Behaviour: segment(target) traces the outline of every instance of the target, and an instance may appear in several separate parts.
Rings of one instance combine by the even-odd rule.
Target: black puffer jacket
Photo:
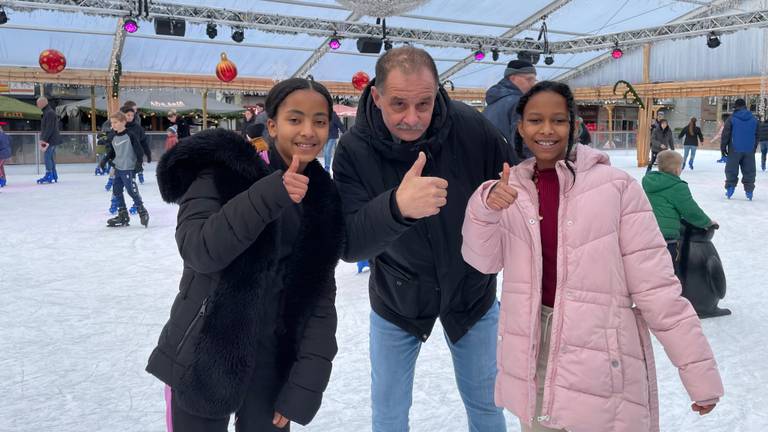
[[[361,97],[355,125],[342,137],[334,159],[333,173],[344,205],[348,239],[344,260],[372,259],[372,271],[369,281],[370,301],[376,313],[422,340],[427,339],[438,316],[450,339],[456,342],[484,315],[495,300],[496,276],[481,274],[464,262],[461,253],[461,229],[468,199],[482,182],[499,177],[503,162],[512,160],[511,151],[500,132],[476,110],[462,103],[451,101],[442,89],[438,94],[432,120],[424,139],[416,143],[395,143],[383,121],[381,111],[374,105],[370,92],[373,80]],[[403,219],[395,201],[395,192],[405,173],[415,162],[419,151],[424,151],[428,159],[422,175],[440,177],[448,181],[447,205],[437,215],[416,221]]]
[[[180,205],[176,238],[185,265],[178,294],[172,307],[170,317],[148,362],[147,371],[171,386],[181,407],[194,414],[205,417],[222,417],[237,411],[248,391],[259,391],[248,387],[254,368],[265,365],[263,346],[276,346],[279,358],[274,363],[286,380],[274,409],[295,422],[306,425],[317,412],[331,372],[331,362],[337,351],[334,271],[343,247],[343,226],[340,200],[333,183],[318,161],[311,162],[304,172],[310,179],[310,186],[302,205],[301,217],[291,251],[281,251],[282,238],[290,228],[284,224],[285,215],[293,205],[282,183],[282,171],[272,171],[238,133],[216,129],[201,132],[182,141],[162,157],[157,169],[158,182],[163,199]]]
[[[147,159],[148,163],[152,161],[151,151],[149,143],[149,138],[146,133],[143,127],[138,119],[139,113],[134,114],[137,118],[130,122],[126,123],[126,128],[138,138],[143,152]],[[140,161],[144,158],[139,157]]]

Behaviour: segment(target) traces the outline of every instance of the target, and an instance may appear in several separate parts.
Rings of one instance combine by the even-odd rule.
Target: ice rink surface
[[[64,431],[157,432],[166,430],[162,384],[143,370],[168,315],[182,269],[174,238],[176,207],[161,202],[152,164],[147,169],[147,182],[139,188],[152,218],[147,230],[133,216],[130,228],[106,229],[110,193],[104,192],[105,177],[93,177],[93,167],[82,165],[59,166],[60,184],[36,185],[34,167],[7,166],[8,186],[0,190],[0,426],[0,431]],[[740,187],[731,201],[724,199],[723,164],[714,163],[720,153],[700,150],[693,170],[682,173],[701,207],[722,226],[713,240],[723,261],[729,290],[721,306],[732,308],[734,315],[702,322],[721,368],[726,394],[714,412],[702,418],[693,412],[676,370],[656,343],[662,431],[740,432],[768,430],[768,292],[765,281],[768,234],[768,174],[759,171],[754,202],[747,202]],[[321,410],[309,427],[292,426],[293,431],[370,431],[370,386],[368,354],[368,272],[358,275],[354,264],[342,263],[337,267],[339,330],[339,352]],[[411,421],[412,431],[467,431],[465,415],[454,380],[450,356],[438,324],[429,341],[423,346],[417,366]],[[634,152],[612,151],[612,163],[640,178],[645,170],[635,167]],[[509,432],[520,430],[516,418],[508,414]]]

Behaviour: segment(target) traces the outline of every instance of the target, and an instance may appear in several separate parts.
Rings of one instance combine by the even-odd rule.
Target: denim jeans
[[[330,172],[332,159],[334,155],[334,152],[337,141],[337,139],[328,139],[328,140],[324,148],[324,166],[326,171]]]
[[[694,160],[696,155],[697,147],[697,146],[690,145],[686,145],[685,147],[684,145],[684,151],[683,168],[685,165],[688,158],[690,152],[690,165],[693,165]]]
[[[372,382],[372,391],[373,432],[404,432],[409,430],[408,420],[412,399],[415,365],[422,343],[419,339],[384,319],[372,311],[370,315],[370,350]],[[445,337],[451,352],[457,386],[466,410],[470,432],[506,432],[506,424],[502,409],[494,405],[494,387],[496,375],[496,352],[499,306],[496,301],[486,314],[455,344]]]
[[[123,189],[125,188],[127,192],[132,199],[137,207],[143,204],[142,199],[139,193],[138,188],[134,179],[134,170],[115,170],[115,174],[113,188],[113,196],[117,197],[119,208],[126,208],[126,205],[123,193]]]
[[[764,172],[766,169],[766,157],[768,154],[768,141],[760,141],[759,143],[761,151],[761,167]]]
[[[44,152],[44,160],[46,172],[56,172],[55,160],[56,146],[50,144]]]

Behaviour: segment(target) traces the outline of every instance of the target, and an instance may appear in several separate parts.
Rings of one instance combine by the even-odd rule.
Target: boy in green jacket
[[[677,251],[680,234],[681,219],[685,220],[690,224],[705,229],[717,223],[710,219],[698,205],[693,198],[687,183],[679,178],[682,171],[682,155],[669,149],[659,153],[657,158],[659,171],[647,173],[642,180],[642,186],[652,206],[655,217],[668,246],[674,263],[677,259]]]

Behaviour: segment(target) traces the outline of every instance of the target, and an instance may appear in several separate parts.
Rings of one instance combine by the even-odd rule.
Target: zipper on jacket
[[[203,301],[201,306],[198,312],[189,325],[185,331],[183,336],[176,349],[177,353],[181,350],[196,324],[201,318],[205,316],[209,299],[207,296]]]

